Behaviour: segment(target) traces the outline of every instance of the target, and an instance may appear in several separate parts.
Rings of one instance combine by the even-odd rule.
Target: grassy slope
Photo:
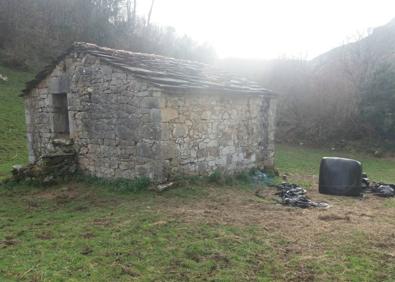
[[[9,69],[0,66],[0,74],[8,76],[8,81],[4,81],[0,80],[0,177],[9,172],[12,165],[15,164],[24,164],[27,160],[27,152],[25,132],[25,118],[22,98],[18,96],[23,88],[25,82],[29,80],[33,75],[30,73],[13,71]]]

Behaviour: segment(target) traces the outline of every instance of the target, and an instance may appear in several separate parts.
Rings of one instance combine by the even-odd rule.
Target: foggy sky
[[[221,0],[156,0],[151,21],[158,24],[174,26],[180,35],[186,34],[200,42],[207,42],[215,48],[219,57],[233,57],[271,59],[285,56],[311,58],[316,56],[354,38],[356,34],[365,32],[367,29],[385,24],[395,17],[395,0],[332,0],[328,1],[318,0]],[[147,14],[151,0],[137,0],[138,12],[141,16]]]

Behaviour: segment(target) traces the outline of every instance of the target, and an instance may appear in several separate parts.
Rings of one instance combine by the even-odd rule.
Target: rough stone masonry
[[[275,94],[250,81],[218,71],[204,64],[160,56],[109,49],[86,43],[76,43],[53,64],[38,74],[34,80],[28,83],[24,93],[29,151],[29,160],[33,162],[53,149],[53,139],[72,139],[76,151],[78,167],[81,172],[99,177],[112,178],[132,178],[146,176],[157,182],[163,182],[177,175],[206,175],[216,170],[231,173],[255,167],[273,166],[274,142]]]

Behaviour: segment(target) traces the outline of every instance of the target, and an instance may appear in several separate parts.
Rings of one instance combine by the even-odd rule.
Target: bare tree
[[[150,25],[150,22],[153,9],[155,1],[156,0],[152,0],[151,3],[151,5],[148,13],[147,20],[147,27],[151,26]]]
[[[341,48],[341,58],[339,62],[343,72],[350,81],[357,88],[363,87],[364,81],[367,81],[373,72],[380,60],[380,52],[376,52],[378,42],[372,34],[372,30],[370,28],[364,32],[358,32],[347,40]],[[368,36],[370,40],[365,40]]]
[[[134,0],[133,3],[133,22],[132,26],[133,30],[135,30],[137,17],[136,10],[137,12],[137,0]]]
[[[126,11],[127,19],[126,19],[128,26],[130,26],[132,30],[134,30],[136,25],[136,16],[137,0],[126,0]],[[132,6],[132,1],[133,3],[133,9]]]

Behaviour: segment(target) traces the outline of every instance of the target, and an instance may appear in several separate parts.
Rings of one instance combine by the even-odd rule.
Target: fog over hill
[[[217,61],[217,66],[231,71],[241,73],[248,76],[259,77],[263,73],[270,72],[271,68],[280,62],[287,61],[306,61],[313,67],[319,68],[325,65],[336,63],[336,61],[343,61],[348,56],[358,58],[362,60],[366,60],[365,56],[371,56],[371,59],[392,60],[395,58],[395,18],[385,25],[378,27],[366,32],[365,34],[356,34],[351,42],[341,45],[310,60],[308,60],[303,57],[285,57],[272,60],[238,59],[240,58],[227,58]]]
[[[236,59],[228,59],[217,62],[217,66],[260,81],[264,86],[280,94],[278,106],[277,123],[278,127],[277,136],[278,140],[304,140],[315,143],[337,143],[344,139],[349,140],[359,140],[363,139],[387,141],[394,140],[395,124],[395,19],[385,25],[376,28],[363,36],[356,37],[354,41],[345,44],[329,51],[311,60],[303,58],[281,58],[274,60],[263,61]]]
[[[338,62],[349,61],[359,61],[360,64],[372,64],[373,62],[377,63],[379,61],[392,61],[395,57],[395,18],[387,24],[376,28],[367,33],[365,36],[361,35],[357,35],[354,39],[356,41],[338,47],[318,56],[310,61],[314,67],[320,67]]]

